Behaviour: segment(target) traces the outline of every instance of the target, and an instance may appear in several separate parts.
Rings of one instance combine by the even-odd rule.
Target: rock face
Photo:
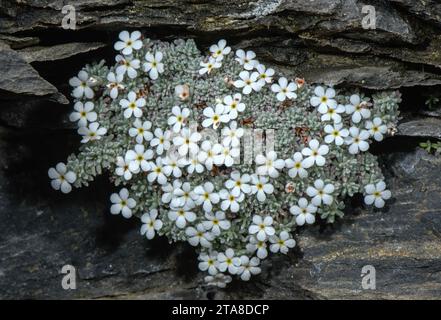
[[[56,88],[48,82],[39,76],[38,72],[27,63],[20,54],[7,48],[2,48],[0,52],[0,61],[2,61],[2,76],[0,79],[0,89],[14,94],[29,95],[41,96],[50,95],[58,92]]]
[[[164,299],[200,298],[327,299],[435,299],[441,297],[441,195],[440,158],[416,147],[420,141],[430,138],[441,138],[439,105],[429,111],[424,104],[427,98],[439,95],[441,82],[441,6],[437,1],[385,0],[374,1],[377,23],[375,30],[363,30],[361,23],[366,14],[361,9],[372,2],[355,0],[309,1],[268,0],[248,1],[191,1],[182,6],[170,0],[152,1],[110,0],[76,1],[77,30],[61,29],[63,1],[3,0],[0,7],[0,188],[0,298],[121,298]],[[395,199],[382,212],[368,212],[360,206],[361,201],[353,201],[344,219],[333,226],[320,225],[300,231],[297,237],[298,249],[287,257],[276,257],[265,262],[263,274],[250,283],[233,283],[228,290],[214,290],[203,287],[193,250],[184,244],[169,246],[162,238],[149,243],[140,236],[138,223],[108,214],[108,195],[111,191],[103,178],[88,189],[78,190],[66,197],[51,191],[47,178],[47,168],[76,150],[78,140],[67,120],[69,91],[67,80],[86,63],[114,56],[112,44],[119,30],[130,27],[142,29],[148,36],[164,39],[194,37],[202,50],[222,36],[233,45],[253,49],[263,62],[270,63],[288,75],[304,76],[306,80],[338,85],[349,85],[370,90],[399,89],[403,94],[404,117],[396,136],[372,147],[384,163],[384,171]],[[67,264],[76,266],[77,290],[62,290],[60,269]],[[376,268],[376,290],[362,289],[362,268],[368,264]]]

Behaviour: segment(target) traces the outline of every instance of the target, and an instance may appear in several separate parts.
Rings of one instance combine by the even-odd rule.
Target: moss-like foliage
[[[70,120],[78,121],[84,143],[77,154],[69,157],[66,165],[61,164],[49,171],[53,187],[69,193],[71,184],[76,187],[86,186],[105,170],[112,174],[111,181],[123,191],[112,195],[112,214],[122,213],[127,219],[133,215],[142,218],[142,231],[149,239],[157,234],[165,236],[171,241],[189,241],[200,254],[200,269],[209,273],[207,283],[222,286],[231,280],[229,273],[246,280],[260,272],[259,264],[270,252],[286,254],[295,244],[292,235],[295,229],[322,219],[330,223],[343,216],[344,199],[358,193],[364,193],[366,203],[382,207],[390,195],[382,181],[383,177],[375,156],[366,151],[371,141],[383,139],[397,123],[399,92],[385,92],[369,97],[359,93],[307,84],[300,78],[288,80],[259,64],[252,52],[233,51],[222,41],[211,47],[208,56],[202,55],[192,40],[169,43],[142,39],[139,33],[122,32],[115,48],[121,51],[114,66],[108,67],[103,62],[87,66],[71,81],[76,106]],[[226,154],[232,155],[234,163],[230,162]]]

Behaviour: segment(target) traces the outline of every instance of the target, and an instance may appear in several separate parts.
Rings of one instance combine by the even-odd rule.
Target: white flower
[[[76,174],[72,171],[68,172],[65,164],[60,162],[55,167],[48,170],[48,175],[51,180],[52,178],[51,184],[52,188],[56,190],[61,190],[64,194],[70,193],[72,189],[71,185],[76,181]]]
[[[164,167],[163,168],[163,172],[168,176],[172,175],[176,178],[178,178],[182,176],[182,172],[181,167],[183,167],[183,166],[182,162],[177,160],[174,156],[170,155],[163,159],[163,163]]]
[[[201,253],[198,257],[199,262],[198,266],[201,271],[208,271],[209,274],[213,276],[217,274],[218,272],[218,268],[217,270],[218,263],[217,258],[218,254],[217,251],[213,251],[208,254],[206,253]]]
[[[309,142],[309,147],[310,148],[306,147],[302,150],[302,154],[307,157],[303,161],[303,165],[305,168],[309,168],[313,166],[315,164],[318,166],[324,166],[324,165],[326,161],[324,157],[323,156],[327,154],[329,151],[329,147],[326,145],[320,145],[318,141],[314,139]]]
[[[366,119],[370,117],[371,116],[371,112],[369,109],[365,108],[367,104],[364,100],[362,103],[360,96],[355,94],[350,97],[350,104],[346,105],[346,113],[348,114],[352,114],[352,118],[351,119],[353,123],[359,123],[362,119]]]
[[[182,126],[184,126],[186,121],[190,114],[190,110],[188,108],[184,108],[182,109],[178,106],[174,106],[172,109],[172,113],[173,115],[168,118],[168,125],[171,126],[173,125],[173,130],[176,134],[180,131]]]
[[[224,137],[222,143],[223,145],[227,146],[238,147],[240,144],[240,139],[243,135],[244,133],[244,129],[242,128],[237,128],[237,123],[236,121],[232,121],[229,127],[226,127],[222,129],[222,134]]]
[[[243,88],[242,91],[243,94],[249,94],[253,91],[251,90],[257,91],[255,92],[260,91],[262,87],[260,83],[257,82],[257,80],[258,74],[254,73],[250,75],[251,74],[247,71],[241,71],[239,75],[239,77],[242,79],[234,81],[234,86],[237,88]]]
[[[130,180],[132,177],[132,173],[129,168],[129,162],[126,162],[123,157],[119,156],[117,158],[117,163],[116,161],[117,168],[115,169],[115,173],[119,176],[123,176],[125,180]],[[139,170],[135,173],[135,174],[139,172]]]
[[[135,139],[138,144],[141,144],[145,139],[145,141],[149,141],[153,139],[153,135],[149,130],[151,129],[152,125],[150,121],[147,121],[141,122],[141,120],[137,118],[133,123],[134,127],[130,128],[129,131],[129,135],[132,137],[136,137]]]
[[[369,139],[370,135],[368,131],[366,130],[361,130],[360,132],[360,129],[356,127],[351,127],[349,130],[350,136],[347,137],[345,141],[349,145],[349,152],[352,154],[357,154],[361,151],[363,152],[368,150],[369,148],[369,143],[365,140]]]
[[[212,242],[214,238],[213,235],[209,232],[207,232],[203,225],[204,224],[199,223],[196,227],[197,228],[191,227],[192,226],[186,228],[185,233],[188,238],[188,242],[193,246],[196,246],[201,245],[202,247],[209,248],[211,247],[211,240]]]
[[[257,74],[258,83],[259,82],[261,86],[263,86],[267,83],[271,83],[272,81],[272,76],[274,75],[275,71],[271,68],[266,69],[265,65],[261,64],[259,64],[256,66],[257,72],[253,72]]]
[[[259,274],[262,270],[258,267],[260,263],[260,262],[259,258],[253,256],[250,260],[248,256],[242,255],[240,259],[241,261],[241,265],[238,270],[237,274],[240,275],[241,279],[244,281],[249,281],[251,277],[251,275],[255,275]]]
[[[190,153],[190,157],[189,157],[188,161],[185,159],[181,159],[181,161],[185,161],[187,166],[187,171],[190,175],[194,173],[194,172],[198,173],[202,173],[203,172],[205,168],[204,167],[201,163],[198,158],[198,153]]]
[[[145,58],[146,62],[143,64],[144,70],[144,71],[149,73],[149,77],[153,80],[157,79],[159,74],[164,72],[164,65],[161,61],[163,57],[163,56],[162,52],[158,51],[159,52],[156,52],[154,56],[150,53],[151,52],[146,53]]]
[[[186,182],[180,186],[176,188],[173,192],[173,198],[171,202],[171,207],[184,207],[189,209],[194,208],[195,204],[194,203],[195,193],[191,190],[191,186],[190,183]]]
[[[275,253],[279,252],[283,254],[287,254],[289,249],[295,247],[296,243],[294,239],[292,239],[288,232],[284,231],[282,231],[279,236],[274,236],[270,237],[270,242],[272,243],[270,247],[270,250],[274,253]]]
[[[226,220],[225,212],[221,211],[217,211],[215,214],[208,212],[205,213],[205,219],[209,219],[202,222],[207,230],[211,230],[211,231],[214,235],[219,236],[221,233],[221,229],[226,230],[230,229],[231,225],[230,221]]]
[[[121,99],[119,105],[124,109],[125,109],[124,113],[124,117],[127,119],[131,117],[133,113],[136,118],[140,118],[142,116],[142,112],[141,108],[143,108],[146,104],[146,99],[142,98],[137,99],[137,96],[135,92],[131,91],[128,95],[128,100],[126,99]]]
[[[221,208],[224,212],[225,211],[229,209],[234,213],[239,211],[240,207],[239,203],[243,201],[245,197],[244,198],[244,194],[236,195],[235,195],[231,192],[225,189],[222,189],[219,193],[220,199],[224,199],[221,203]]]
[[[274,188],[272,184],[268,183],[268,178],[267,178],[263,176],[252,175],[252,183],[255,184],[251,187],[252,193],[253,194],[257,194],[257,199],[261,202],[265,201],[266,199],[266,194],[271,194],[274,192]]]
[[[365,190],[366,194],[364,200],[367,205],[371,205],[373,204],[378,208],[383,208],[385,204],[385,200],[387,200],[391,198],[391,192],[388,190],[384,190],[386,189],[386,185],[382,180],[375,185],[373,184],[369,184],[365,186]]]
[[[180,136],[176,136],[173,140],[173,144],[177,147],[178,147],[178,151],[181,156],[186,156],[189,152],[195,154],[199,151],[198,143],[201,139],[202,137],[200,133],[196,132],[192,132],[191,129],[187,128],[183,128],[180,133]]]
[[[335,188],[333,184],[324,184],[323,180],[319,179],[317,179],[314,183],[314,187],[309,186],[306,191],[307,195],[312,198],[311,203],[312,201],[312,204],[318,207],[319,206],[323,203],[324,204],[329,205],[333,202],[333,198],[331,194],[334,192]]]
[[[298,176],[303,179],[304,178],[308,176],[308,172],[305,169],[303,161],[303,157],[301,153],[300,152],[296,152],[295,154],[294,152],[293,158],[287,159],[285,161],[285,167],[289,169],[288,174],[291,178],[296,178],[294,177]]]
[[[252,254],[256,252],[257,251],[256,256],[260,259],[264,259],[268,256],[267,245],[265,241],[260,241],[255,238],[257,237],[251,236],[250,241],[246,246],[247,251]]]
[[[125,157],[125,161],[129,163],[129,170],[133,173],[137,173],[141,168],[145,172],[150,170],[151,167],[148,161],[153,158],[153,151],[149,149],[146,151],[144,145],[140,144],[136,144],[133,150],[127,150]]]
[[[311,97],[310,100],[310,104],[315,107],[318,107],[318,111],[322,114],[326,114],[328,110],[328,106],[334,109],[337,107],[337,102],[334,98],[336,94],[335,90],[331,88],[327,88],[325,92],[325,88],[321,86],[317,86],[314,90],[314,92],[315,96]]]
[[[236,274],[241,263],[240,258],[236,257],[235,256],[234,250],[230,248],[229,248],[224,252],[226,253],[219,253],[217,258],[218,262],[219,263],[218,268],[221,272],[225,272],[227,269],[230,274]]]
[[[217,129],[221,123],[226,123],[230,121],[230,119],[229,115],[224,113],[224,109],[225,109],[224,105],[220,104],[217,104],[214,110],[212,107],[207,107],[203,110],[203,114],[206,118],[202,123],[203,127],[208,127],[213,126],[214,129]]]
[[[194,222],[196,219],[196,214],[190,211],[186,211],[186,209],[184,208],[180,208],[182,209],[172,210],[168,212],[168,217],[171,221],[175,221],[176,226],[181,229],[182,229],[186,226],[187,222]]]
[[[205,277],[204,280],[209,286],[215,286],[221,288],[225,288],[227,284],[231,282],[232,280],[231,276],[223,274],[224,273],[217,273],[216,275],[212,276],[210,275]]]
[[[214,162],[217,166],[224,165],[227,167],[231,167],[234,163],[234,159],[235,159],[240,156],[240,152],[239,148],[231,148],[227,146],[223,145],[219,154],[215,156],[214,161]]]
[[[308,224],[313,224],[315,221],[315,215],[314,215],[317,211],[317,207],[312,204],[309,204],[306,198],[300,198],[298,201],[298,205],[291,206],[290,211],[290,213],[296,216],[296,223],[299,227],[305,224],[305,222]]]
[[[220,199],[219,195],[215,192],[214,191],[214,185],[210,182],[205,182],[204,185],[197,186],[194,190],[195,198],[195,203],[198,205],[203,205],[203,208],[205,212],[211,212],[213,207],[212,204],[216,204],[219,203]]]
[[[109,72],[107,76],[107,80],[110,82],[107,85],[107,87],[110,91],[110,97],[115,100],[118,96],[119,92],[119,90],[123,90],[125,87],[122,83],[123,82],[124,74],[116,74],[113,72]]]
[[[165,204],[168,203],[169,203],[175,198],[174,191],[174,190],[179,188],[182,186],[182,182],[179,180],[174,180],[173,183],[173,185],[169,183],[165,185],[162,186],[162,189],[163,193],[161,198],[161,202]]]
[[[69,118],[71,122],[75,122],[78,121],[78,126],[81,127],[86,127],[88,123],[89,122],[93,122],[97,120],[97,113],[93,111],[94,109],[94,104],[91,102],[87,102],[84,104],[79,101],[75,103],[74,108],[75,111],[71,113]]]
[[[83,70],[82,70],[78,73],[78,77],[74,77],[69,80],[69,84],[73,87],[75,87],[75,88],[72,93],[74,97],[79,99],[85,97],[88,99],[92,99],[94,96],[94,92],[90,87],[89,76],[87,72]]]
[[[140,31],[135,31],[130,34],[128,31],[123,31],[119,33],[119,37],[120,41],[117,41],[114,46],[114,49],[118,51],[122,51],[123,54],[127,56],[132,54],[134,50],[140,50],[143,44],[141,39],[140,41],[141,35]]]
[[[229,95],[224,97],[223,102],[224,107],[225,105],[225,112],[229,114],[230,119],[236,119],[238,115],[238,112],[243,112],[246,108],[245,104],[241,102],[242,96],[240,93],[237,93],[233,96]]]
[[[258,165],[257,170],[257,174],[265,176],[268,175],[272,178],[276,178],[280,175],[279,174],[278,170],[282,170],[285,166],[285,161],[281,159],[277,159],[277,153],[273,151],[271,151],[267,153],[266,157],[261,154],[257,155],[256,158],[256,164]]]
[[[184,101],[188,99],[190,94],[190,89],[188,85],[186,84],[182,85],[177,85],[175,88],[175,95],[179,97],[182,101]]]
[[[233,171],[231,174],[231,179],[230,179],[225,182],[225,186],[229,189],[231,189],[231,193],[236,196],[239,196],[242,192],[246,194],[247,194],[251,192],[251,188],[249,184],[250,180],[251,182],[251,177],[247,174],[241,175],[240,171]]]
[[[245,50],[240,49],[236,51],[236,59],[234,59],[240,63],[238,64],[243,65],[243,66],[245,70],[252,70],[258,63],[258,61],[253,59],[257,56],[256,55],[253,51],[247,51],[245,54]]]
[[[297,99],[297,94],[293,91],[297,91],[297,86],[293,81],[288,84],[288,80],[284,77],[280,77],[278,81],[278,84],[274,84],[271,86],[271,90],[276,93],[277,93],[276,97],[278,101],[284,101],[286,98],[291,99]]]
[[[340,123],[342,120],[340,113],[346,112],[345,111],[345,107],[342,105],[337,105],[336,107],[330,106],[329,106],[327,110],[321,117],[321,121],[326,122],[324,121],[329,121],[333,120],[335,124],[336,123]]]
[[[159,219],[157,219],[158,213],[159,212],[155,209],[151,209],[149,213],[144,213],[141,218],[141,222],[142,220],[143,224],[141,227],[141,235],[146,235],[147,239],[151,240],[152,239],[153,239],[155,235],[155,231],[159,231],[162,227],[163,226],[163,222]]]
[[[384,123],[383,125],[381,118],[377,117],[372,120],[374,121],[367,121],[365,125],[366,129],[368,129],[371,136],[377,141],[381,141],[383,140],[383,136],[387,131],[387,127]]]
[[[207,170],[212,170],[213,166],[213,164],[216,158],[222,150],[223,149],[221,145],[219,144],[212,145],[210,141],[207,140],[201,143],[201,149],[198,154],[198,160],[206,166]]]
[[[156,162],[151,161],[150,164],[150,168],[151,172],[148,174],[147,178],[150,183],[154,182],[156,179],[159,184],[163,185],[167,183],[167,178],[163,169],[163,159],[158,157],[157,159],[156,157]]]
[[[222,63],[210,56],[208,62],[205,62],[201,61],[200,63],[201,69],[199,69],[199,74],[201,75],[206,74],[204,73],[210,74],[213,69],[216,69],[221,67],[222,65]]]
[[[324,140],[327,144],[331,144],[334,141],[337,146],[341,146],[344,142],[344,139],[349,136],[349,132],[347,129],[343,129],[343,124],[341,123],[337,123],[332,126],[333,125],[326,125],[324,128],[325,133],[329,134],[325,136]]]
[[[132,217],[132,209],[136,206],[136,202],[133,198],[129,198],[129,194],[128,189],[124,188],[120,190],[119,194],[117,193],[113,193],[110,198],[110,199],[113,204],[110,209],[111,213],[115,215],[121,213],[122,213],[123,217],[128,218]]]
[[[209,49],[212,57],[219,61],[223,60],[223,57],[231,52],[231,47],[227,46],[226,45],[226,40],[222,39],[220,40],[219,40],[217,44],[215,44],[211,45]]]
[[[90,141],[98,140],[102,139],[100,138],[107,133],[107,129],[105,128],[99,128],[99,125],[100,126],[98,122],[92,122],[94,123],[90,123],[88,127],[81,127],[78,129],[78,133],[84,138],[81,140],[81,143],[86,143]]]
[[[252,219],[253,223],[249,227],[249,234],[254,235],[256,236],[257,240],[262,241],[266,241],[268,237],[272,236],[275,234],[275,230],[273,226],[272,227],[273,222],[273,218],[271,216],[267,216],[263,218],[259,215],[254,215]]]
[[[136,69],[140,69],[140,61],[139,59],[135,59],[131,56],[124,57],[120,55],[117,55],[115,59],[117,60],[115,61],[119,64],[116,70],[116,74],[124,76],[126,72],[128,74],[129,78],[133,79],[137,77],[137,73]]]
[[[150,142],[150,146],[152,147],[156,147],[156,153],[161,156],[164,151],[165,150],[169,150],[170,147],[171,133],[169,130],[163,131],[162,129],[158,128],[154,130],[154,134],[155,136]]]

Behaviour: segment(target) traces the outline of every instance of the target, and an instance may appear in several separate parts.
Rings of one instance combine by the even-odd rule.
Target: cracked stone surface
[[[75,1],[78,28],[74,31],[61,29],[63,0],[2,0],[0,7],[0,178],[0,298],[67,299],[199,299],[214,298],[239,299],[441,299],[441,156],[428,154],[416,146],[427,139],[441,138],[440,104],[428,109],[424,102],[431,96],[441,97],[441,5],[439,1],[389,0],[366,1],[356,0],[287,0],[187,1],[182,6],[171,0],[111,0]],[[382,211],[370,211],[363,207],[359,198],[351,202],[343,219],[332,226],[320,225],[300,230],[296,238],[299,247],[287,256],[275,257],[264,262],[262,274],[249,283],[234,282],[227,290],[215,290],[204,287],[193,250],[185,244],[170,245],[163,238],[150,242],[140,237],[138,221],[111,216],[108,211],[108,195],[113,191],[102,177],[87,189],[77,190],[66,197],[51,190],[47,177],[47,168],[77,149],[78,141],[73,125],[68,122],[70,89],[67,82],[84,64],[103,59],[114,59],[113,43],[122,28],[140,28],[146,36],[166,40],[182,37],[195,39],[201,50],[207,50],[209,44],[224,36],[232,46],[255,50],[261,61],[292,77],[300,76],[309,81],[370,90],[397,89],[403,93],[403,117],[395,136],[371,147],[379,157],[394,199]],[[61,267],[67,263],[76,267],[78,284],[77,290],[67,291],[61,288]],[[361,286],[361,268],[366,265],[375,266],[377,276],[376,290],[363,290]],[[377,16],[377,30],[363,30],[361,6],[373,3]]]

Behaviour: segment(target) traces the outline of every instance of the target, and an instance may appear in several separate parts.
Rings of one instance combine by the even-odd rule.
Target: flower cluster
[[[397,121],[400,97],[397,92],[382,93],[370,98],[358,93],[347,94],[331,87],[309,85],[302,79],[287,79],[259,62],[254,51],[232,50],[223,39],[209,48],[209,55],[203,58],[192,40],[166,43],[144,39],[141,33],[122,31],[114,47],[118,52],[115,66],[108,68],[102,63],[86,67],[70,81],[75,105],[69,120],[77,122],[83,145],[78,155],[70,155],[66,165],[60,163],[49,171],[53,187],[67,193],[74,187],[86,185],[105,169],[111,171],[116,186],[123,186],[118,192],[111,195],[111,212],[130,219],[133,215],[142,219],[141,234],[150,239],[162,234],[172,241],[186,241],[199,252],[199,269],[208,273],[206,283],[223,287],[235,276],[245,281],[261,272],[260,263],[271,253],[287,254],[296,244],[293,235],[295,229],[322,218],[330,223],[343,216],[344,198],[357,193],[365,193],[365,203],[381,208],[390,197],[375,157],[367,151],[372,141],[381,141]]]

